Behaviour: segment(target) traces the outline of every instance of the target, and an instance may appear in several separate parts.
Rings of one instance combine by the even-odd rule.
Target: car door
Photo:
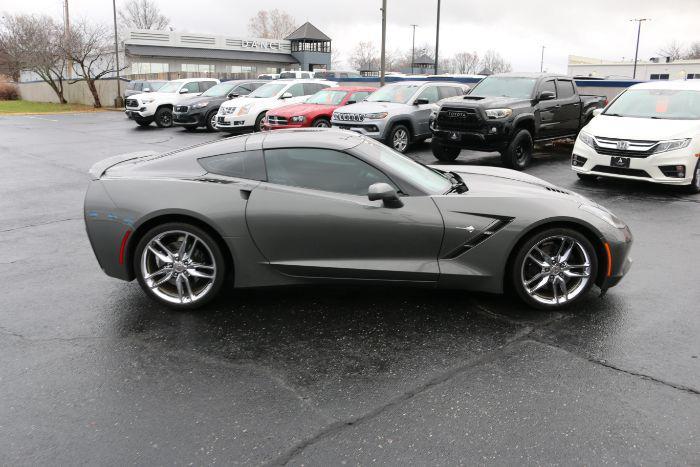
[[[556,90],[555,79],[547,79],[540,84],[537,95],[539,97],[542,92],[553,92],[556,98],[549,100],[540,100],[538,103],[539,127],[539,132],[538,137],[543,139],[555,137],[562,134],[561,127],[558,118],[558,111],[560,107],[560,103],[556,96],[557,88]]]
[[[416,128],[416,136],[422,136],[430,134],[429,123],[429,118],[435,103],[440,99],[439,86],[435,85],[428,85],[415,97],[414,102],[419,99],[426,99],[429,103],[414,105],[415,108],[413,114],[414,128]]]
[[[573,81],[565,79],[557,79],[556,83],[558,99],[560,103],[560,107],[557,112],[557,117],[560,122],[562,134],[567,135],[573,135],[578,132],[581,112],[581,104],[579,96],[575,92]]]
[[[381,171],[349,153],[329,149],[307,148],[286,148],[264,150],[268,179],[256,187],[249,196],[245,218],[253,240],[270,264],[283,273],[295,276],[338,279],[435,282],[439,274],[437,259],[443,236],[443,220],[434,202],[427,196],[402,196],[403,206],[398,208],[384,207],[380,201],[368,201],[366,193],[371,184],[381,182],[396,185]]]

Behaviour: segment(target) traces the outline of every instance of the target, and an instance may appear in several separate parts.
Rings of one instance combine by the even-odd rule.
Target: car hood
[[[316,104],[302,104],[294,104],[283,106],[272,111],[268,114],[285,117],[298,116],[316,112],[326,110],[330,113],[337,106]]]
[[[436,165],[432,167],[438,170],[456,172],[462,177],[469,189],[469,193],[475,193],[482,196],[507,197],[553,198],[571,201],[578,204],[595,204],[595,203],[576,193],[559,187],[546,181],[528,174],[513,170],[494,167],[455,165]]]
[[[270,103],[278,101],[277,97],[265,98],[259,98],[241,97],[237,97],[239,98],[234,98],[223,103],[221,107],[232,107],[239,108],[251,104],[255,107],[260,106],[270,105]]]
[[[180,104],[183,105],[190,106],[202,102],[210,102],[219,103],[227,99],[224,97],[194,96],[192,97],[186,98],[180,101]]]
[[[619,117],[600,115],[591,120],[591,121],[583,130],[593,136],[635,140],[664,140],[697,136],[700,132],[700,122],[696,120],[672,120],[641,118]]]
[[[336,110],[336,112],[345,113],[372,113],[385,111],[388,112],[406,109],[409,105],[400,103],[382,102],[359,102],[361,103],[352,104],[345,106],[340,109]]]
[[[442,101],[441,105],[448,105],[451,107],[480,107],[488,109],[491,108],[505,108],[527,103],[530,101],[527,99],[515,98],[500,96],[488,96],[484,97],[468,95],[451,98]]]

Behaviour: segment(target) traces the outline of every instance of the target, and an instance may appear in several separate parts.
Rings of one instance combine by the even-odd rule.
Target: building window
[[[131,63],[131,74],[142,74],[161,73],[165,73],[169,71],[169,65],[166,63],[156,63],[136,62]]]
[[[211,73],[215,72],[215,66],[208,64],[181,64],[181,71],[186,72]]]
[[[230,65],[226,67],[228,73],[253,73],[256,71],[256,67],[252,65]]]
[[[700,73],[697,73],[693,74],[691,73],[687,75],[687,79],[700,79]]]
[[[669,78],[669,74],[651,74],[650,76],[650,80],[668,80]]]

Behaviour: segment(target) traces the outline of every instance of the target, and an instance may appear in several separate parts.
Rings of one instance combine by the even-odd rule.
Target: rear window
[[[265,168],[262,151],[257,150],[255,151],[244,151],[213,156],[198,159],[199,164],[209,173],[232,177],[256,180],[266,180]]]

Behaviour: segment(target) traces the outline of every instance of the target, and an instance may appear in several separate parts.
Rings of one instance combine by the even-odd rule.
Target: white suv
[[[125,112],[128,118],[135,120],[140,126],[148,126],[154,120],[159,127],[172,127],[172,115],[173,107],[181,101],[190,97],[197,96],[208,89],[219,83],[218,79],[205,78],[175,79],[163,85],[157,92],[142,93],[130,96],[125,100]]]
[[[700,80],[684,81],[660,81],[643,83],[632,86],[622,93],[613,101],[581,131],[574,145],[571,164],[573,169],[582,180],[592,180],[599,176],[632,179],[656,183],[687,186],[690,191],[696,193],[700,192]]]
[[[310,96],[324,88],[336,86],[335,82],[320,80],[306,79],[292,80],[280,79],[266,84],[258,88],[245,97],[240,97],[224,102],[220,107],[216,117],[216,128],[221,131],[236,132],[252,130],[257,131],[262,131],[264,117],[269,110],[286,105],[303,102]]]

